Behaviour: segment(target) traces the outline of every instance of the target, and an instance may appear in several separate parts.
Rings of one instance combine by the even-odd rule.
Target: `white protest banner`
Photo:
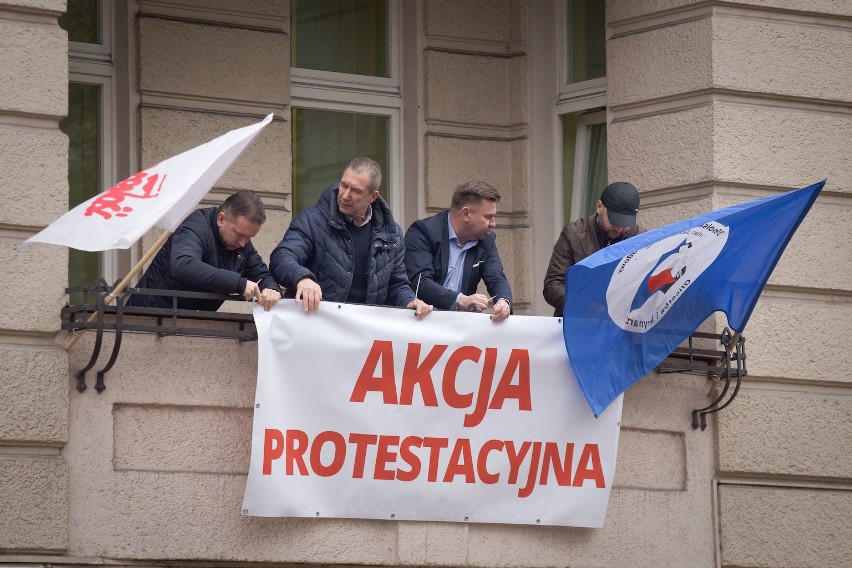
[[[318,313],[304,314],[301,303],[284,299],[268,312],[254,308],[259,344],[257,389],[250,466],[242,513],[255,516],[325,517],[557,525],[602,527],[614,474],[622,406],[621,397],[595,420],[580,391],[566,355],[561,322],[558,318],[517,316],[495,325],[486,314],[435,312],[418,322],[411,310],[322,302]]]
[[[56,244],[86,251],[99,251],[120,248],[127,249],[153,226],[173,232],[260,131],[273,120],[270,114],[258,123],[230,131],[206,143],[167,159],[140,172],[70,210],[43,230],[19,245],[21,250],[36,242]]]

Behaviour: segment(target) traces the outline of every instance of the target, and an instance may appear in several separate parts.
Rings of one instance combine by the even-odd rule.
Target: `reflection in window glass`
[[[69,41],[94,44],[101,44],[99,0],[67,0],[67,11],[59,19],[59,26],[68,32]]]
[[[68,168],[69,190],[69,210],[101,192],[101,165],[100,161],[101,121],[101,87],[97,85],[69,83],[69,105],[68,116],[60,122],[60,128],[69,138],[69,164]],[[69,286],[74,286],[92,283],[101,276],[100,254],[69,249]],[[71,304],[81,302],[83,297],[71,297]]]
[[[561,115],[560,117],[562,128],[562,166],[563,210],[563,218],[566,223],[572,221],[581,216],[579,212],[575,215],[571,214],[573,190],[572,192],[574,173],[575,167],[574,163],[576,148],[576,132],[578,120],[582,113],[577,112]]]
[[[584,111],[560,116],[562,127],[562,156],[563,218],[566,223],[594,213],[597,200],[607,181],[607,157],[606,153],[607,137],[605,122],[588,124],[588,119],[583,120]]]
[[[390,191],[387,187],[388,157],[388,130],[390,121],[389,117],[310,109],[292,108],[293,130],[293,214],[297,213],[315,204],[323,189],[339,181],[345,167],[354,157],[367,156],[378,162],[383,167],[382,196],[389,202]]]
[[[594,124],[587,127],[585,146],[585,174],[583,178],[583,196],[584,210],[581,215],[589,215],[595,211],[595,206],[601,192],[607,183],[607,160],[606,149],[607,141],[606,124]]]
[[[372,158],[381,165],[384,179],[380,194],[389,202],[390,190],[387,186],[389,161],[389,117],[310,109],[292,108],[293,210],[295,214],[315,204],[324,189],[339,181],[346,165],[355,157],[364,156]]]
[[[378,77],[388,77],[388,0],[291,0],[291,67]]]
[[[568,83],[574,83],[606,76],[605,31],[605,2],[598,0],[568,0],[568,20],[567,24],[568,34]]]

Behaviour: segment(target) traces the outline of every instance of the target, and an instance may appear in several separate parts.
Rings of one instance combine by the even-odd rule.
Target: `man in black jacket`
[[[495,226],[496,204],[500,198],[499,192],[487,183],[479,181],[466,181],[458,186],[453,195],[450,209],[413,223],[405,235],[405,264],[412,286],[419,287],[418,296],[439,309],[482,312],[494,301],[491,319],[496,322],[506,319],[511,311],[512,294],[496,246],[496,237],[492,230]],[[484,283],[491,297],[475,292],[481,279]]]
[[[264,204],[255,192],[241,191],[229,196],[221,206],[196,210],[186,218],[158,253],[138,284],[138,288],[191,291],[224,294],[239,293],[247,300],[255,298],[266,311],[281,297],[281,290],[265,264],[250,241],[259,231],[266,218]],[[127,305],[162,308],[171,308],[173,299],[167,297],[135,294],[130,299]],[[210,299],[178,298],[177,308],[216,311],[224,301]]]

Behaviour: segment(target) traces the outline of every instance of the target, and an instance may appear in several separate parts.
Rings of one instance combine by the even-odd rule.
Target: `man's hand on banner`
[[[260,289],[258,283],[247,279],[245,288],[242,294],[246,301],[250,301],[254,299],[260,301]]]
[[[322,298],[322,290],[318,283],[309,278],[302,278],[297,284],[297,288],[295,296],[296,301],[303,301],[305,313],[318,312],[319,304]]]
[[[415,299],[407,305],[407,307],[415,310],[415,317],[420,321],[433,311],[433,305],[427,304],[421,300]]]
[[[491,316],[491,320],[496,323],[504,320],[508,318],[510,314],[511,310],[510,304],[506,299],[500,298],[494,305],[493,312]]]
[[[458,302],[461,311],[468,311],[483,312],[488,306],[490,300],[489,297],[483,294],[476,293],[472,295],[461,295]]]
[[[259,296],[258,301],[261,306],[265,311],[269,311],[270,308],[281,298],[281,294],[276,290],[272,288],[267,288],[262,291]]]

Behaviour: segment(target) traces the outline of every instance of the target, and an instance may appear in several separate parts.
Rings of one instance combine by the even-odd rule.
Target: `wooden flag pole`
[[[144,266],[162,247],[171,235],[171,231],[166,231],[143,256],[125,277],[117,284],[113,290],[104,300],[104,305],[109,305],[124,289],[128,285],[132,278],[142,270]],[[69,341],[65,344],[64,349],[67,352],[73,347],[87,329],[81,329],[76,332]],[[96,319],[97,312],[91,314],[86,323],[90,323]]]

